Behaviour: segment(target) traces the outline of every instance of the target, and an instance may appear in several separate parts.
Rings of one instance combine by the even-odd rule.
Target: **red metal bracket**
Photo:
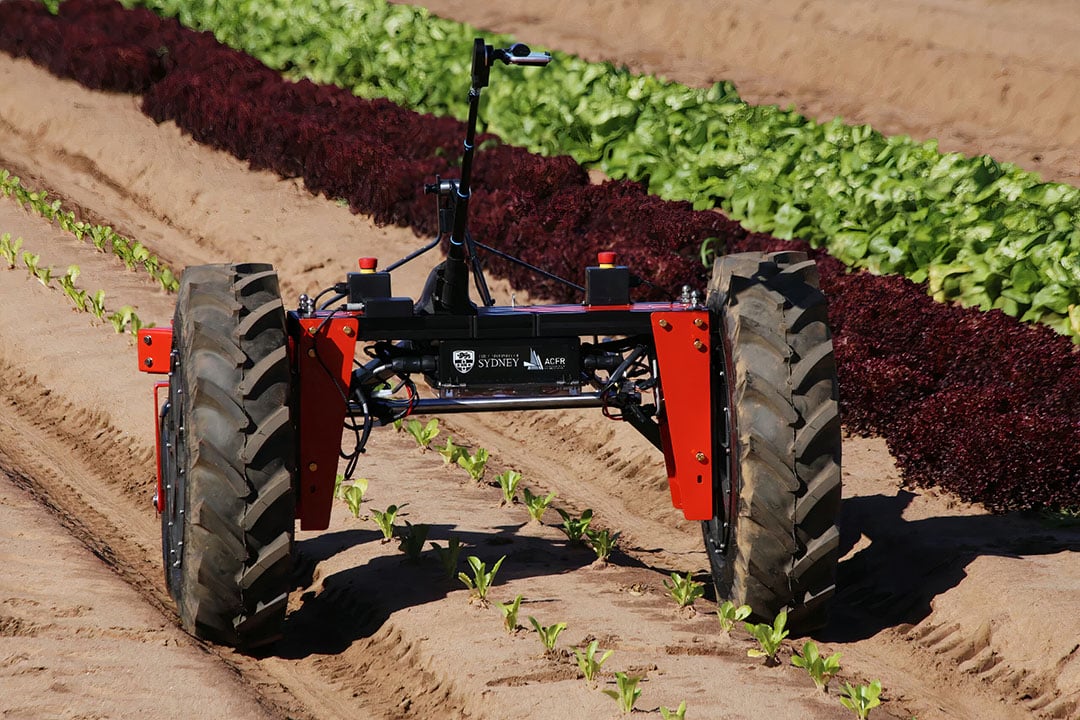
[[[682,510],[687,520],[709,520],[713,517],[712,392],[710,352],[709,315],[706,311],[675,311],[671,312],[654,312],[651,317],[664,400],[664,412],[659,421],[673,506]]]
[[[140,371],[154,374],[166,374],[170,372],[170,357],[172,345],[172,327],[160,328],[141,328],[137,342],[138,366]]]
[[[359,323],[356,317],[351,315],[299,317],[301,332],[295,343],[295,366],[298,371],[299,416],[297,424],[299,434],[297,515],[302,530],[322,530],[329,526],[343,428]]]
[[[170,384],[166,381],[159,381],[154,384],[154,418],[156,458],[156,492],[154,498],[155,511],[160,514],[164,509],[163,482],[161,467],[161,411],[162,403],[160,397],[160,390],[168,390]]]

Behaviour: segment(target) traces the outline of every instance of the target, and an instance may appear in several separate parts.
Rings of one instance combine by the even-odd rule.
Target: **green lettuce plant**
[[[687,572],[685,576],[681,576],[677,573],[671,572],[671,583],[664,579],[663,583],[670,595],[676,602],[680,608],[691,606],[695,600],[703,596],[704,592],[704,583],[693,580],[691,572]]]
[[[372,510],[372,517],[384,535],[382,542],[387,543],[392,539],[395,530],[394,523],[399,511],[408,504],[404,502],[401,506],[391,505],[384,511]]]
[[[503,499],[502,504],[511,505],[517,502],[516,490],[522,478],[521,473],[514,470],[508,470],[496,476],[496,478],[503,495]]]
[[[589,509],[584,510],[580,516],[576,518],[572,516],[567,512],[560,508],[555,508],[563,520],[561,528],[570,542],[577,543],[581,541],[591,522],[593,517],[593,511]]]
[[[615,672],[617,690],[605,689],[602,691],[617,701],[620,710],[624,714],[628,714],[632,712],[636,703],[642,692],[638,685],[643,676],[630,676],[623,672]]]
[[[415,562],[419,561],[430,529],[428,524],[419,523],[415,525],[405,520],[405,529],[398,534],[399,542],[398,548],[404,553],[410,561]]]
[[[471,454],[462,453],[457,460],[457,464],[466,470],[466,471],[473,480],[478,483],[482,481],[486,468],[489,457],[488,451],[484,448],[478,448],[475,453]]]
[[[518,627],[517,619],[523,596],[519,593],[512,601],[505,603],[495,602],[503,617],[504,626],[508,633],[514,633]]]
[[[664,706],[660,706],[660,711],[662,720],[684,720],[687,708],[686,702],[684,699],[674,711]]]
[[[853,686],[848,683],[844,683],[844,693],[839,699],[844,706],[853,711],[860,720],[865,720],[868,716],[870,711],[881,704],[880,695],[882,691],[882,683],[878,680],[874,680],[868,685]]]
[[[8,269],[13,269],[16,265],[16,261],[19,256],[19,252],[23,244],[23,239],[19,237],[12,241],[10,233],[4,233],[0,238],[0,257],[4,258],[8,265]]]
[[[459,537],[455,535],[449,535],[447,542],[447,547],[445,548],[434,542],[430,543],[438,558],[448,579],[452,579],[457,575],[459,558],[462,547]]]
[[[104,320],[106,310],[105,305],[105,294],[104,290],[99,290],[88,296],[88,301],[90,312],[99,320]]]
[[[66,273],[58,277],[57,279],[62,291],[69,299],[77,312],[85,312],[87,308],[87,296],[85,291],[78,288],[75,283],[81,272],[78,265],[70,265]]]
[[[344,500],[353,516],[359,518],[361,507],[368,484],[367,478],[358,478],[349,485],[341,490],[341,496]]]
[[[592,640],[584,651],[577,648],[574,649],[574,654],[579,668],[586,682],[591,685],[595,684],[595,680],[605,662],[615,651],[608,649],[598,656],[598,640]]]
[[[567,628],[566,624],[561,622],[548,626],[542,626],[534,617],[530,616],[528,618],[538,635],[545,649],[545,654],[549,656],[554,655],[556,642],[559,635]]]
[[[504,554],[493,566],[489,572],[485,563],[476,556],[468,556],[467,561],[472,571],[472,576],[468,575],[464,572],[459,573],[458,578],[470,589],[470,602],[475,602],[483,606],[487,607],[487,595],[494,581],[495,576],[506,556]]]
[[[527,487],[523,489],[524,503],[532,522],[541,523],[544,513],[556,496],[556,492],[552,492],[545,496],[541,495],[533,495],[531,491]]]
[[[840,670],[839,658],[841,654],[837,652],[827,657],[821,655],[817,646],[813,641],[805,641],[801,653],[797,653],[792,656],[791,661],[794,666],[805,669],[819,691],[827,692],[828,683]]]
[[[586,529],[585,534],[587,543],[597,556],[597,560],[601,563],[607,563],[616,541],[621,533],[619,532],[612,532],[606,528],[598,530]]]
[[[772,624],[766,623],[744,623],[745,628],[758,642],[760,648],[752,648],[746,653],[751,657],[764,657],[767,665],[778,665],[777,654],[784,638],[788,636],[789,630],[785,629],[787,618],[786,610],[781,610],[777,615]]]
[[[422,424],[417,420],[410,420],[406,423],[405,428],[408,434],[412,436],[421,450],[426,452],[432,440],[439,434],[439,422],[438,418],[432,418],[426,424]]]
[[[721,629],[730,634],[733,629],[736,622],[744,621],[753,612],[749,605],[745,605],[735,606],[733,602],[729,600],[722,603],[717,610],[717,615]]]
[[[444,465],[457,464],[458,458],[463,455],[467,455],[469,448],[455,444],[452,438],[448,436],[444,447],[436,447],[437,452],[443,457]]]

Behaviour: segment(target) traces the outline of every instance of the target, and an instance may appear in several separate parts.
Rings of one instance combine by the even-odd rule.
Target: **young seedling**
[[[684,578],[677,573],[671,572],[671,584],[666,579],[663,583],[680,608],[684,608],[693,605],[694,601],[704,595],[704,584],[693,579],[691,573],[687,572]]]
[[[467,560],[473,572],[471,577],[462,571],[457,577],[470,589],[470,602],[475,602],[484,607],[487,606],[487,595],[499,568],[505,559],[505,554],[495,563],[490,572],[487,571],[486,565],[476,556],[469,556]]]
[[[458,572],[457,568],[461,549],[461,544],[458,536],[449,536],[446,549],[434,542],[430,543],[436,554],[445,572],[448,579],[454,578]]]
[[[429,524],[421,524],[413,525],[407,521],[405,523],[406,526],[405,531],[399,534],[399,550],[403,551],[409,560],[414,562],[419,561],[429,532]]]
[[[107,319],[111,322],[116,333],[121,333],[130,321],[131,314],[134,309],[130,306],[124,306],[123,308],[110,314]]]
[[[23,251],[22,256],[22,260],[29,273],[33,276],[36,276],[39,262],[40,262],[40,255],[32,253],[28,251]]]
[[[506,603],[495,603],[502,613],[504,625],[508,633],[514,633],[518,627],[517,620],[518,614],[523,597],[522,595],[518,594],[513,601]]]
[[[840,702],[855,713],[860,720],[866,720],[871,709],[881,704],[880,695],[882,691],[882,686],[880,680],[875,680],[869,685],[862,685],[854,686],[845,682],[844,695],[840,697]]]
[[[387,543],[392,539],[394,532],[394,522],[400,509],[405,507],[407,503],[400,506],[395,505],[391,505],[384,511],[372,510],[372,517],[384,535],[383,543]]]
[[[615,541],[617,540],[621,533],[617,532],[612,533],[609,529],[595,530],[588,529],[584,532],[589,545],[596,555],[599,563],[606,564],[615,545]]]
[[[361,506],[367,485],[366,479],[360,479],[342,490],[341,495],[348,507],[354,518],[359,518]]]
[[[366,478],[356,478],[352,480],[350,485],[346,487],[342,486],[345,476],[338,474],[335,480],[335,496],[339,496],[344,498],[344,492],[352,487],[357,487],[362,500],[369,486],[369,480]]]
[[[33,272],[34,277],[46,288],[50,287],[52,276],[52,268],[48,266],[36,268]]]
[[[9,269],[13,269],[16,265],[16,259],[23,243],[23,238],[19,237],[12,241],[9,233],[4,233],[0,238],[0,254],[6,261]]]
[[[132,313],[130,320],[129,331],[132,336],[137,339],[140,331],[144,326],[144,324],[136,313]]]
[[[818,690],[826,693],[829,681],[840,669],[839,658],[841,653],[837,652],[826,658],[820,654],[817,645],[812,641],[806,641],[803,646],[801,654],[795,654],[791,659],[792,664],[797,667],[804,668],[814,682]]]
[[[437,452],[443,457],[444,465],[457,464],[458,458],[468,453],[467,447],[454,444],[452,438],[448,436],[444,447],[436,447]]]
[[[100,252],[105,252],[105,245],[110,239],[113,233],[109,228],[97,225],[89,229],[89,235],[92,243],[96,250]]]
[[[466,470],[472,479],[478,483],[482,481],[485,471],[487,462],[489,458],[489,452],[484,448],[479,448],[475,453],[471,455],[463,453],[458,457],[457,464]]]
[[[622,713],[627,714],[633,711],[635,705],[642,692],[637,686],[642,678],[639,676],[629,676],[625,673],[621,672],[615,672],[617,690],[604,689],[603,692],[616,700]]]
[[[70,299],[77,311],[82,312],[86,311],[87,296],[85,291],[79,289],[75,286],[75,282],[79,276],[81,271],[78,265],[70,265],[66,273],[58,278],[58,281],[64,294]]]
[[[613,654],[613,650],[606,650],[597,658],[598,646],[598,640],[592,640],[584,651],[575,648],[574,653],[579,667],[586,682],[592,686],[604,662]]]
[[[122,333],[128,325],[138,321],[134,308],[129,305],[125,305],[115,312],[111,314],[108,318],[112,324],[117,334]]]
[[[511,505],[517,502],[516,491],[522,477],[521,473],[514,470],[508,470],[495,477],[503,494],[503,505]]]
[[[752,648],[746,652],[751,657],[764,657],[767,666],[778,664],[776,656],[783,640],[790,632],[785,629],[787,618],[787,611],[781,610],[776,617],[773,624],[765,623],[754,624],[750,623],[744,623],[745,628],[759,643],[760,648]]]
[[[89,307],[92,314],[99,320],[103,320],[105,315],[105,294],[104,290],[98,290],[92,295],[88,297]]]
[[[548,626],[542,626],[534,617],[529,616],[529,620],[539,636],[542,643],[545,649],[545,654],[549,656],[554,655],[557,638],[568,626],[564,623],[558,623]]]
[[[744,621],[751,614],[752,610],[748,605],[741,605],[736,607],[731,600],[723,602],[717,610],[717,614],[721,629],[730,634],[733,629],[736,622]]]
[[[537,523],[541,523],[544,513],[556,496],[556,492],[552,492],[545,496],[541,496],[533,495],[527,487],[523,489],[524,501],[531,521]]]
[[[687,707],[684,699],[679,705],[677,709],[671,710],[664,706],[660,706],[660,711],[662,720],[684,720]]]
[[[423,425],[417,420],[411,420],[405,425],[406,430],[415,440],[422,451],[426,451],[432,441],[439,433],[439,423],[438,418],[433,418]]]
[[[179,282],[172,270],[167,267],[163,268],[158,276],[158,281],[166,292],[174,292],[178,290],[179,286]]]
[[[570,542],[580,542],[592,519],[593,513],[591,509],[586,509],[579,518],[575,518],[561,508],[557,508],[557,512],[559,513],[563,520],[561,528],[568,538]]]
[[[128,270],[133,270],[135,263],[133,255],[132,248],[127,239],[112,232],[110,238],[113,252],[124,264]]]

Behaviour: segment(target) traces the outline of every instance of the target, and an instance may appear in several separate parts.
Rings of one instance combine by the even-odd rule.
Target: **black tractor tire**
[[[820,292],[817,265],[802,252],[732,254],[720,257],[715,264],[707,298],[715,336],[713,408],[715,517],[701,524],[718,598],[750,606],[753,620],[771,622],[780,611],[786,611],[791,632],[802,634],[825,626],[829,602],[834,594],[839,551],[838,521],[841,501],[841,433],[835,363],[824,295]]]
[[[284,315],[277,278],[271,266],[260,264],[192,266],[183,272],[174,319],[169,401],[161,419],[163,488],[162,534],[166,581],[186,630],[199,638],[247,650],[269,644],[281,636],[290,586],[295,510],[296,452],[292,383]]]

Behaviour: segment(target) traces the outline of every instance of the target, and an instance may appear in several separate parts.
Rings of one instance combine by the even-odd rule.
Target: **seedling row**
[[[486,609],[494,604],[506,632],[511,636],[520,635],[519,613],[527,598],[520,593],[505,603],[491,600],[492,589],[499,584],[498,574],[509,557],[504,554],[491,562],[465,552],[463,568],[461,561],[465,547],[458,536],[450,534],[445,546],[429,540],[429,548],[441,567],[447,581],[457,581],[468,590],[469,603]],[[528,615],[528,623],[548,662],[561,663],[572,657],[586,685],[597,688],[604,665],[617,651],[600,647],[597,640],[561,652],[557,643],[569,624]],[[761,658],[767,667],[781,667],[780,653],[789,634],[786,613],[782,612],[771,622],[753,623],[745,622],[752,609],[725,601],[715,609],[720,632],[730,636],[738,624],[757,645],[746,650],[749,657]],[[407,562],[420,562],[429,525],[400,520],[407,503],[388,506],[385,510],[371,509],[367,515],[380,529],[385,544],[395,539]],[[589,545],[599,561],[606,563],[620,533],[591,527],[594,515],[590,508],[576,516],[555,506],[563,523],[556,525],[571,545]],[[790,664],[805,671],[819,692],[828,695],[830,683],[841,671],[839,652],[824,656],[814,641],[806,640],[800,648],[790,648]],[[438,417],[424,422],[415,418],[401,424],[398,430],[412,438],[421,453],[435,447],[443,456],[445,468],[454,464],[447,458],[468,456],[470,448],[455,443],[449,435],[441,449],[434,442],[441,433]],[[867,718],[871,710],[881,704],[882,684],[877,680],[863,685],[845,682],[835,698],[858,718]],[[615,670],[602,691],[612,698],[621,714],[633,714],[643,691],[639,684],[646,676]],[[694,603],[704,596],[705,584],[694,579],[692,573],[673,573],[661,582],[674,606],[694,613]],[[507,489],[520,487],[521,474],[511,469],[500,473],[494,482],[483,482],[483,473],[475,474],[463,465],[466,476],[478,487],[499,487],[503,508],[517,504],[518,498]],[[335,495],[345,502],[352,516],[358,518],[371,480],[364,478],[347,479],[339,475]],[[555,494],[535,495],[526,487],[522,487],[524,496],[543,508],[538,511],[525,502],[531,521],[542,524],[543,512],[555,498]],[[677,708],[659,707],[661,718],[686,718],[687,704],[684,700]],[[485,464],[493,459],[485,450]]]

